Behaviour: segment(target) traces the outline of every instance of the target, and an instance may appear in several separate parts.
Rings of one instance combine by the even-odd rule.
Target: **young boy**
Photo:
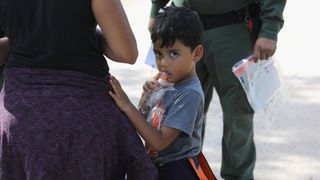
[[[188,162],[188,158],[197,156],[201,148],[201,132],[203,121],[204,96],[202,91],[200,82],[196,74],[195,66],[202,56],[203,52],[203,48],[201,42],[202,25],[198,16],[196,13],[186,8],[182,8],[170,7],[157,17],[154,28],[151,31],[151,37],[153,44],[157,67],[160,72],[168,77],[168,81],[174,84],[174,91],[166,91],[161,102],[157,107],[157,112],[162,115],[160,128],[155,127],[148,123],[136,108],[130,101],[117,80],[112,76],[110,80],[112,87],[114,91],[109,93],[123,112],[126,114],[138,132],[149,146],[156,152],[156,156],[152,157],[159,170],[159,179],[166,179],[185,180],[198,179],[197,175],[192,167]],[[144,86],[144,91],[153,90],[160,85],[155,81],[149,81]]]

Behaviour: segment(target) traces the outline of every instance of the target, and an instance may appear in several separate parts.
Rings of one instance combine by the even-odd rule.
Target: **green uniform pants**
[[[205,95],[205,113],[207,112],[212,96],[214,87],[219,97],[223,112],[223,123],[222,156],[221,176],[226,179],[253,179],[253,171],[256,157],[253,136],[253,111],[248,102],[245,94],[238,80],[232,73],[232,66],[238,61],[246,57],[252,53],[250,35],[244,24],[233,24],[204,31],[203,37],[204,55],[202,59],[197,65],[197,73],[200,79]]]

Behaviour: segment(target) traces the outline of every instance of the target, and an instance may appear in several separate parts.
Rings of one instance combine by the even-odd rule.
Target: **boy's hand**
[[[150,110],[150,107],[147,106],[146,103],[148,99],[146,96],[145,98],[145,96],[153,91],[155,91],[159,89],[160,85],[158,82],[159,77],[160,79],[161,73],[159,72],[154,76],[152,80],[144,82],[143,89],[139,103],[140,110],[145,118]]]
[[[139,104],[139,107],[144,111],[141,111],[144,116],[146,116],[149,111],[150,111],[150,107],[147,106],[146,103],[148,99],[149,98],[144,96],[146,96],[153,91],[155,91],[159,89],[160,85],[156,79],[152,79],[154,80],[146,81],[145,84],[143,86],[143,90]]]
[[[161,74],[160,72],[158,73],[154,76],[152,80],[148,81],[145,82],[143,86],[143,94],[158,90],[160,87],[160,83],[159,85],[158,79],[160,78]]]
[[[146,81],[143,86],[143,93],[146,94],[144,93],[149,93],[153,91],[155,91],[159,89],[160,85],[157,80],[153,79],[152,80]]]
[[[110,83],[113,89],[113,93],[112,91],[109,91],[110,96],[111,96],[117,105],[121,110],[125,112],[126,111],[130,109],[133,105],[127,95],[123,90],[119,82],[115,77],[111,76],[110,77]]]

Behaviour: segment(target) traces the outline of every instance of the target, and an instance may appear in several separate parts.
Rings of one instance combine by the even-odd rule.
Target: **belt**
[[[243,21],[246,11],[245,13],[245,9],[242,9],[238,11],[231,11],[226,13],[213,15],[203,14],[198,14],[203,24],[203,28],[204,30],[208,30],[211,29],[228,25],[233,24],[244,22]]]

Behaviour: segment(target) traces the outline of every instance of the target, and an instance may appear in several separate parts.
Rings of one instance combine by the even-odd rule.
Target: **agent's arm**
[[[153,27],[155,22],[155,17],[159,14],[159,10],[162,8],[163,8],[168,4],[169,0],[151,0],[152,4],[151,5],[150,20],[149,18],[148,28],[150,32]]]
[[[284,23],[283,16],[283,12],[286,2],[286,0],[261,0],[260,3],[260,8],[261,10],[260,15],[260,19],[262,23],[260,32],[259,33],[258,38],[255,43],[254,50],[254,58],[256,62],[258,59],[265,60],[263,59],[268,59],[270,57],[274,54],[276,50],[277,40],[277,36]]]
[[[9,39],[5,37],[4,38],[0,38],[0,65],[4,64],[6,61],[8,56],[9,50]]]
[[[105,54],[111,59],[118,62],[133,64],[135,63],[138,55],[137,44],[133,33],[130,27],[127,17],[120,1],[121,0],[92,0],[92,8],[97,22],[101,29],[106,42],[107,48]]]
[[[109,79],[113,89],[113,92],[109,92],[110,96],[114,99],[119,108],[126,114],[130,121],[138,132],[146,142],[150,145],[152,149],[158,152],[164,149],[170,145],[179,135],[181,131],[173,128],[163,127],[159,130],[158,130],[148,123],[145,119],[131,102],[125,93],[122,89],[120,84],[116,78],[112,77]]]

